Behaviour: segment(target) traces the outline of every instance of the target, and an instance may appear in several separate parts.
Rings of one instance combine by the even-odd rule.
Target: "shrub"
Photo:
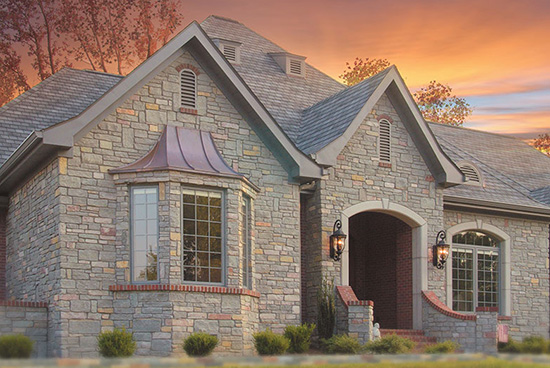
[[[364,350],[377,354],[398,354],[410,352],[414,347],[415,343],[409,339],[405,338],[393,334],[377,340],[367,343]]]
[[[136,349],[136,343],[133,338],[133,334],[126,331],[123,327],[122,331],[116,328],[112,331],[106,331],[99,334],[97,338],[98,344],[98,350],[101,356],[108,358],[123,357],[129,357],[133,355]]]
[[[324,277],[320,288],[317,294],[318,307],[317,322],[317,327],[320,338],[325,339],[331,338],[333,334],[335,323],[335,304],[334,287],[333,282],[326,277]]]
[[[531,336],[525,338],[522,342],[520,346],[520,353],[537,354],[543,354],[549,352],[549,342],[542,337],[538,336]]]
[[[361,345],[357,339],[346,335],[335,335],[330,338],[321,340],[322,346],[325,353],[330,354],[355,354],[359,353],[362,349]]]
[[[28,337],[20,334],[16,335],[7,335],[0,337],[0,357],[5,359],[16,358],[16,359],[29,358],[31,354],[33,349],[34,341]]]
[[[459,346],[458,344],[452,341],[448,340],[446,341],[426,346],[425,351],[425,353],[432,354],[441,354],[454,353]]]
[[[521,343],[519,343],[511,338],[510,337],[507,343],[498,342],[498,351],[502,353],[520,353],[521,351]]]
[[[285,329],[284,335],[290,342],[289,353],[303,353],[308,351],[310,346],[310,341],[311,335],[316,326],[313,324],[306,324],[308,323],[297,326],[287,326]]]
[[[199,332],[192,334],[184,340],[183,347],[186,353],[190,356],[206,356],[210,354],[214,349],[217,345],[219,341],[217,337],[208,334],[203,332]]]
[[[286,337],[273,333],[269,328],[262,332],[259,332],[253,335],[255,347],[259,355],[280,355],[284,353],[288,350],[290,345],[290,341]]]

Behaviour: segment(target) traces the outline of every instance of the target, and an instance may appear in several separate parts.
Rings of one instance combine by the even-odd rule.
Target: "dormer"
[[[459,161],[457,165],[465,177],[465,184],[477,186],[483,186],[483,178],[481,172],[476,165],[469,161]]]
[[[305,78],[305,61],[306,57],[301,56],[292,54],[285,52],[279,52],[275,53],[268,53],[277,63],[281,68],[287,75],[300,77]]]
[[[212,40],[220,50],[221,52],[230,63],[235,64],[240,64],[241,52],[241,43],[234,41],[216,38]]]

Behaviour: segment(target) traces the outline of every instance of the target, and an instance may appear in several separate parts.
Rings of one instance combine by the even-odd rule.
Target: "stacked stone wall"
[[[429,169],[388,97],[384,94],[353,135],[337,158],[336,165],[328,169],[327,173],[319,183],[317,191],[307,205],[308,222],[318,222],[319,226],[311,228],[312,233],[307,241],[308,254],[312,254],[312,262],[318,265],[308,272],[307,284],[313,286],[307,291],[308,320],[315,320],[316,310],[315,296],[320,278],[325,274],[333,278],[338,285],[341,281],[341,263],[332,261],[329,257],[328,241],[335,220],[341,218],[343,211],[351,206],[362,202],[385,199],[404,206],[415,212],[427,222],[427,247],[434,243],[437,232],[443,228],[443,189],[437,186]],[[392,119],[392,131],[391,142],[392,156],[391,165],[383,165],[378,160],[377,142],[379,127],[378,121],[381,116]],[[428,286],[440,296],[444,295],[445,277],[444,273],[426,264],[428,268]]]
[[[6,297],[6,249],[7,245],[6,238],[6,223],[7,215],[5,210],[0,206],[0,300],[4,300]]]
[[[129,281],[128,232],[128,183],[115,183],[115,177],[107,171],[138,160],[152,148],[167,124],[211,132],[218,148],[227,163],[262,189],[253,200],[254,225],[252,230],[254,254],[253,284],[262,294],[257,307],[259,328],[270,327],[279,332],[287,325],[300,323],[300,272],[299,195],[299,185],[288,183],[288,173],[193,58],[185,54],[156,76],[75,144],[72,157],[66,161],[66,171],[60,176],[60,220],[64,227],[60,237],[64,280],[63,298],[60,302],[62,323],[62,356],[96,356],[94,339],[98,331],[114,328],[117,318],[109,285]],[[217,187],[216,179],[180,174],[179,178],[160,180],[159,193],[164,192],[166,199],[159,204],[161,213],[159,247],[160,277],[170,283],[181,284],[181,243],[179,219],[179,205],[181,185]],[[181,112],[177,103],[179,96],[179,77],[178,68],[182,65],[193,65],[198,71],[198,94],[196,111]],[[244,190],[225,183],[221,188],[228,192],[227,240],[235,245],[239,238],[237,192]],[[235,287],[241,283],[239,252],[227,253],[227,286]],[[140,178],[129,178],[131,184],[143,181],[152,183],[156,181],[154,174]],[[78,321],[85,327],[77,333],[76,328],[71,330],[68,321]]]
[[[496,227],[511,237],[510,267],[511,309],[511,320],[507,321],[509,328],[509,334],[513,339],[520,340],[527,336],[538,335],[548,338],[549,330],[549,275],[548,254],[549,250],[548,235],[548,223],[526,219],[510,218],[446,210],[445,217],[446,229],[461,223],[472,222],[488,224]]]
[[[0,301],[0,336],[16,334],[22,334],[32,339],[34,343],[32,356],[36,358],[41,357],[46,357],[48,349],[48,309],[46,303],[28,302]]]

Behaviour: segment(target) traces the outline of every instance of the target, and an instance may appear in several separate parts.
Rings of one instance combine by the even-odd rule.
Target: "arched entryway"
[[[376,212],[363,212],[352,216],[349,220],[349,283],[359,300],[372,300],[376,306],[374,320],[387,329],[412,329],[412,230],[410,226],[398,218],[387,214]]]
[[[427,224],[423,218],[407,207],[384,200],[363,202],[350,207],[342,212],[342,220],[343,230],[349,235],[342,259],[342,285],[351,285],[359,299],[369,299],[374,301],[374,310],[375,320],[379,319],[382,328],[407,328],[422,329],[422,302],[421,291],[427,289]],[[381,279],[378,281],[368,281],[367,277]],[[372,284],[386,282],[384,287]],[[385,268],[379,265],[386,261]],[[398,294],[407,288],[407,293]],[[370,283],[366,285],[360,283]]]

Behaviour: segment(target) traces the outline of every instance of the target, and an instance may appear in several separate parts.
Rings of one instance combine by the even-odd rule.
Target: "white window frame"
[[[225,191],[217,189],[200,187],[182,186],[182,190],[180,198],[180,203],[181,207],[180,211],[181,241],[181,277],[182,283],[195,285],[216,286],[224,286],[226,283],[227,268],[226,256],[227,258],[226,237],[226,198]],[[221,277],[220,282],[215,282],[193,281],[185,280],[184,251],[184,241],[185,237],[184,230],[184,207],[183,196],[185,190],[188,190],[198,192],[206,192],[219,193],[221,196]],[[209,264],[209,268],[211,268]]]
[[[160,246],[159,242],[160,238],[160,230],[159,199],[159,190],[157,185],[137,185],[129,187],[130,196],[130,217],[129,215],[130,223],[129,231],[130,239],[130,278],[132,284],[155,284],[160,282],[160,271],[159,254]],[[157,276],[156,280],[148,280],[142,281],[135,278],[134,270],[135,254],[134,256],[135,240],[134,238],[135,234],[135,222],[134,224],[135,217],[134,210],[135,206],[134,191],[137,189],[156,189],[157,219],[157,263],[156,268],[157,272]]]
[[[251,197],[243,193],[241,200],[241,206],[240,210],[241,216],[241,237],[240,242],[243,249],[242,265],[243,287],[252,290],[253,288],[253,259],[252,230],[252,207],[253,203]],[[241,210],[246,202],[246,213]]]
[[[503,316],[511,316],[511,284],[510,280],[511,276],[510,262],[510,258],[512,243],[510,236],[496,226],[486,223],[481,220],[476,220],[455,225],[447,229],[447,239],[452,239],[453,236],[464,231],[477,231],[489,234],[496,238],[500,241],[499,245],[500,251],[499,255],[500,261],[500,266],[499,281],[500,285],[499,314]],[[448,261],[446,268],[446,288],[447,292],[446,301],[447,306],[452,309],[452,262]]]

